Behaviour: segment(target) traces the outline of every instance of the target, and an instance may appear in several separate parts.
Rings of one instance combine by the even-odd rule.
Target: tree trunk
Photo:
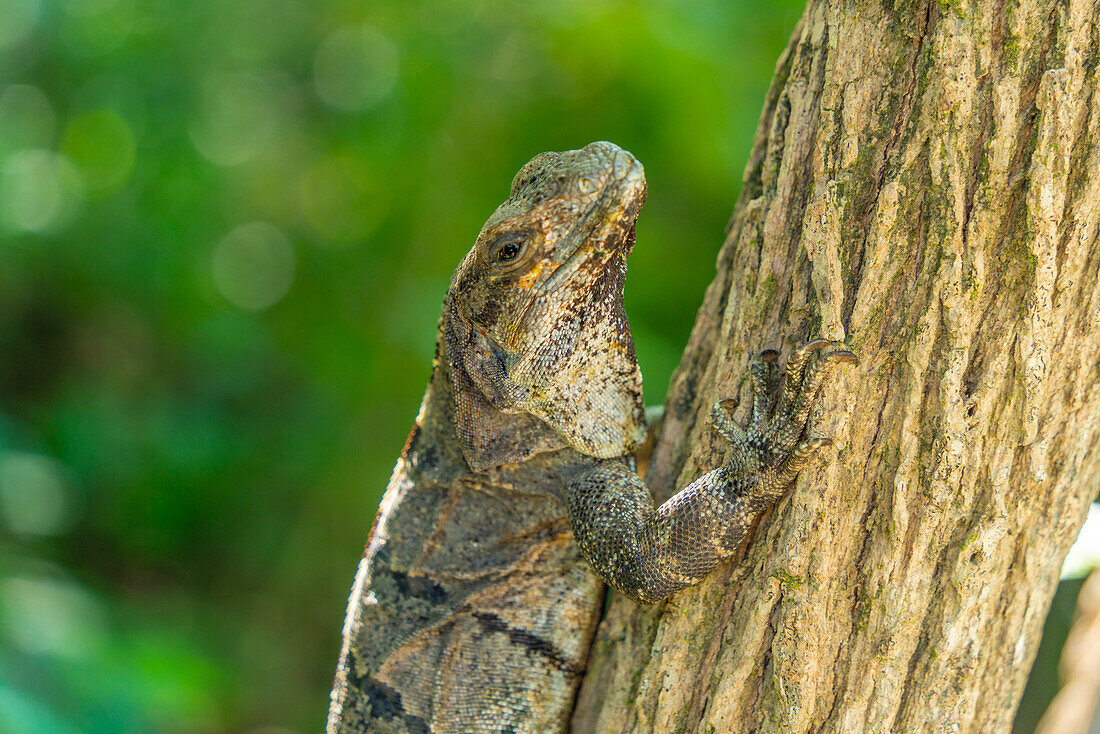
[[[791,345],[813,336],[848,340],[863,362],[836,378],[824,408],[835,443],[759,526],[742,559],[662,605],[645,608],[615,594],[600,629],[573,719],[576,732],[1008,731],[1066,553],[1100,484],[1100,99],[1096,98],[1100,57],[1100,3],[978,0],[849,3],[811,1],[776,69],[730,228],[687,351],[670,389],[663,429],[653,453],[648,482],[666,495],[721,459],[723,448],[706,426],[707,409],[719,397],[740,396],[739,417],[748,417],[748,366],[751,353]]]

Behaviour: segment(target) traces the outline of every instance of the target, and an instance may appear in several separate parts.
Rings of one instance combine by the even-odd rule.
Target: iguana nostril
[[[620,149],[616,154],[613,163],[613,175],[619,181],[629,175],[637,163],[636,159],[628,152]]]

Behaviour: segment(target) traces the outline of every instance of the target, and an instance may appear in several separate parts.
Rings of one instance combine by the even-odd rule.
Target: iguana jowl
[[[574,151],[541,154],[524,166],[513,181],[509,199],[491,216],[455,273],[443,305],[434,371],[414,427],[389,483],[351,594],[328,724],[328,732],[541,733],[564,731],[602,603],[602,579],[639,601],[654,602],[702,579],[738,546],[759,514],[777,500],[815,450],[829,442],[806,428],[812,404],[833,366],[855,357],[842,346],[816,340],[792,352],[773,417],[769,416],[776,353],[766,352],[753,364],[754,415],[747,431],[735,425],[722,402],[711,411],[715,428],[731,442],[730,458],[655,509],[650,492],[632,470],[632,454],[646,434],[640,375],[622,300],[626,258],[634,244],[634,223],[647,192],[643,168],[630,154],[605,141]],[[808,363],[808,358],[826,346],[836,347]]]

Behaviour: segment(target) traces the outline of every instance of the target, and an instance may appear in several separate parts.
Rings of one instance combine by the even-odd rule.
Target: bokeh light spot
[[[27,85],[13,84],[4,88],[0,95],[0,154],[23,148],[43,148],[52,146],[56,127],[56,117],[49,99],[39,88]]]
[[[62,137],[61,150],[75,165],[83,180],[85,192],[92,197],[105,195],[115,191],[124,184],[129,177],[135,161],[136,145],[132,131],[126,121],[116,111],[104,109],[82,113],[69,122]]]
[[[7,637],[26,653],[40,655],[45,654],[72,658],[85,656],[102,642],[104,614],[100,604],[83,589],[75,584],[61,578],[27,575],[10,577],[0,580],[0,615]]]
[[[31,536],[51,536],[63,534],[70,528],[74,516],[69,477],[66,467],[50,457],[20,452],[5,452],[0,455],[0,517],[9,530],[18,535]]]
[[[389,201],[385,190],[365,162],[350,155],[334,155],[318,159],[307,170],[302,178],[301,191],[303,212],[312,227],[327,238],[337,243],[347,243],[362,239],[374,230],[389,209]]]
[[[68,160],[52,151],[37,149],[16,151],[5,163],[0,173],[0,222],[10,229],[18,231],[43,232],[59,229],[68,222],[75,208],[70,188],[79,187],[79,175]]]
[[[278,137],[280,108],[277,91],[269,81],[259,76],[240,74],[213,74],[206,79],[202,85],[198,107],[192,117],[189,128],[191,138],[196,148],[202,155],[215,164],[227,166],[242,164],[255,158],[265,151]]]
[[[215,285],[225,298],[236,305],[248,310],[263,310],[275,304],[285,296],[293,283],[295,272],[295,255],[291,243],[279,229],[267,222],[255,222],[241,225],[229,232],[216,246],[212,259],[212,269]]]
[[[19,43],[28,35],[38,21],[41,9],[39,0],[0,0],[0,51]]]
[[[319,45],[314,58],[314,83],[319,98],[330,107],[345,112],[359,112],[374,106],[390,94],[397,80],[399,63],[398,49],[382,32],[372,27],[351,27],[339,29],[327,36]]]

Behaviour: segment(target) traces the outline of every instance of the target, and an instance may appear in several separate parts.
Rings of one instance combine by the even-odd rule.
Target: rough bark
[[[613,594],[575,710],[577,732],[1008,731],[1024,685],[1063,558],[1100,483],[1100,101],[1100,3],[975,0],[862,3],[811,1],[778,63],[717,269],[666,404],[666,419],[649,469],[649,483],[667,495],[722,458],[722,448],[705,424],[714,399],[737,394],[747,417],[749,355],[816,336],[848,340],[863,362],[839,378],[825,406],[835,444],[758,527],[742,558],[664,604],[646,608]]]

